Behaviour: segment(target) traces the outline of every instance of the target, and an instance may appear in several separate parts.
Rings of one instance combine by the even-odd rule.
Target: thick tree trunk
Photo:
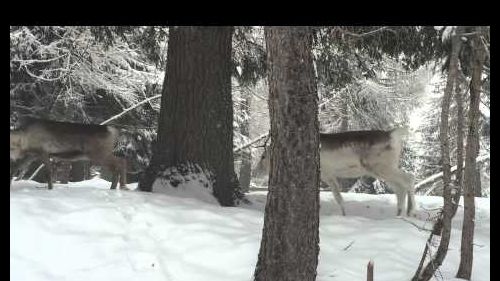
[[[443,209],[434,226],[427,243],[419,266],[412,280],[413,281],[427,281],[431,279],[436,271],[442,263],[447,253],[451,232],[451,222],[453,215],[453,200],[450,183],[451,181],[451,170],[449,152],[450,154],[448,130],[449,122],[449,111],[453,90],[454,81],[456,81],[458,69],[458,57],[461,46],[460,36],[454,35],[452,38],[452,45],[447,82],[444,92],[442,107],[440,129],[441,153],[443,172],[443,198],[444,204]],[[428,248],[432,239],[433,235],[441,235],[440,243],[436,254],[430,258],[430,262],[423,268],[423,263],[429,250]],[[456,34],[462,33],[462,27],[457,27]]]
[[[461,259],[457,275],[458,278],[470,280],[472,271],[473,253],[474,224],[475,210],[475,202],[474,191],[476,186],[481,184],[477,176],[476,160],[479,150],[479,118],[480,114],[479,107],[481,88],[481,79],[483,67],[485,59],[485,50],[478,34],[472,41],[473,54],[472,61],[472,72],[470,96],[469,116],[467,142],[466,146],[464,184],[464,217],[462,233],[461,248]],[[479,32],[481,28],[475,29]]]
[[[240,167],[239,180],[240,186],[242,192],[248,192],[249,190],[251,178],[251,166],[252,160],[250,147],[245,149],[241,153],[241,160],[242,162]],[[250,108],[252,95],[247,91],[246,92],[244,87],[242,91],[243,97],[241,104],[241,110],[246,116],[250,116]],[[245,136],[250,137],[249,130],[249,119],[245,119],[241,125],[240,130],[241,128],[241,134]]]
[[[161,110],[159,120],[158,136],[155,151],[150,166],[139,184],[140,190],[151,191],[157,172],[169,167],[173,167],[190,163],[198,165],[211,174],[213,181],[213,193],[222,206],[234,206],[236,197],[240,196],[238,181],[234,171],[233,144],[233,108],[231,92],[231,47],[232,27],[170,27],[167,67],[161,103]]]
[[[312,58],[312,36],[311,29],[304,27],[266,27],[265,34],[267,49],[269,72],[268,76],[270,93],[269,104],[271,123],[271,167],[269,179],[269,191],[265,211],[264,227],[258,260],[255,271],[254,280],[291,281],[304,281],[315,280],[319,249],[319,185],[320,181],[319,168],[319,133],[317,93]]]

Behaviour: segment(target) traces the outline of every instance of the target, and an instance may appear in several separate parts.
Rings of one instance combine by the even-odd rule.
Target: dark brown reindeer
[[[126,159],[113,154],[114,145],[119,135],[119,130],[111,126],[101,125],[92,125],[53,121],[31,118],[25,118],[21,124],[20,128],[10,132],[10,157],[12,162],[27,157],[41,157],[48,170],[48,189],[53,189],[53,161],[57,160],[72,161],[88,160],[95,164],[108,167],[113,175],[112,180],[111,189],[115,189],[119,180],[121,189],[126,189]]]
[[[384,180],[395,193],[397,197],[397,216],[401,215],[405,208],[406,202],[406,195],[408,195],[407,215],[411,216],[415,208],[414,191],[414,179],[412,175],[401,170],[398,167],[402,149],[402,138],[408,133],[406,128],[398,128],[390,131],[373,130],[365,131],[354,131],[330,134],[320,133],[320,155],[321,179],[330,185],[335,199],[340,206],[344,216],[345,214],[344,202],[339,189],[337,177],[350,178],[369,176]],[[253,175],[259,176],[270,169],[270,149],[266,149],[256,167]]]

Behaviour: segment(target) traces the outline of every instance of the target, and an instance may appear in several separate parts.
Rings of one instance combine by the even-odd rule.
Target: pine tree
[[[319,141],[317,93],[313,66],[311,29],[304,27],[266,27],[265,33],[268,56],[269,76],[269,106],[271,121],[271,167],[269,179],[269,191],[265,211],[264,226],[259,254],[253,280],[261,281],[268,280],[276,281],[285,280],[290,281],[295,280],[300,281],[315,280],[319,249]]]

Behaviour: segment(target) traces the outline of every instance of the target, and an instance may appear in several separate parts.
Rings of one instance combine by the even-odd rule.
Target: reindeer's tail
[[[392,139],[396,139],[401,140],[401,139],[409,134],[409,128],[406,126],[402,127],[401,127],[393,129],[390,134]]]

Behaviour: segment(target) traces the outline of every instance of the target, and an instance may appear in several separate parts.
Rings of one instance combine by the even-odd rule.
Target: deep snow
[[[10,193],[10,280],[26,281],[49,280],[53,281],[72,280],[98,281],[127,280],[162,280],[175,281],[218,280],[244,281],[251,280],[258,254],[262,229],[266,192],[252,192],[247,196],[254,204],[228,208],[219,207],[205,189],[189,187],[184,191],[168,189],[160,193],[146,193],[131,191],[109,190],[110,183],[100,179],[68,184],[55,184],[55,189],[50,191],[40,187],[46,185],[30,181],[13,181]],[[427,228],[433,227],[426,219],[430,213],[434,214],[443,201],[440,197],[416,196],[418,208],[417,218],[403,219],[395,217],[395,194],[377,195],[344,193],[347,216],[342,218],[330,192],[322,192],[320,216],[320,257],[317,281],[336,280],[366,280],[366,265],[371,258],[375,264],[375,280],[386,281],[409,280],[416,269],[429,233],[418,229],[408,221]],[[490,198],[477,198],[473,281],[490,281]],[[460,235],[463,214],[461,206],[453,222],[452,238],[448,253],[440,272],[444,280],[453,280],[459,263]],[[129,186],[135,189],[136,183]]]

